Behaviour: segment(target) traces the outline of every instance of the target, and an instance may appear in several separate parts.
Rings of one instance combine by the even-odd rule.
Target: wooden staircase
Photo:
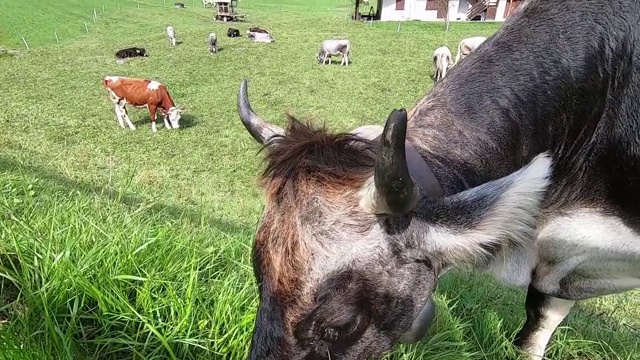
[[[494,6],[497,5],[497,0],[480,0],[469,9],[467,13],[467,20],[469,21],[479,15],[484,11],[490,6]]]

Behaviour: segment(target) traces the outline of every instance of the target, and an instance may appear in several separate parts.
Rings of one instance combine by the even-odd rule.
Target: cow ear
[[[551,153],[542,153],[535,157],[529,164],[517,171],[500,179],[494,180],[453,195],[424,204],[423,215],[430,227],[425,245],[426,252],[437,253],[445,263],[458,264],[493,257],[503,246],[512,247],[529,246],[534,237],[542,204],[551,181],[553,163]]]
[[[181,113],[187,111],[187,108],[179,108],[178,111],[179,112]]]

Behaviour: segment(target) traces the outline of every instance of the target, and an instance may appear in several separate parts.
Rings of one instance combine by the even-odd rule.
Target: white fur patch
[[[107,76],[104,78],[106,81],[115,82],[116,82],[122,77],[118,76]]]
[[[152,81],[147,85],[147,89],[150,90],[157,90],[160,86],[161,84],[159,82],[155,81]]]
[[[538,233],[538,252],[540,259],[534,284],[538,290],[551,293],[561,290],[560,281],[575,269],[592,276],[575,284],[576,290],[593,292],[594,295],[625,291],[640,287],[640,237],[617,217],[604,214],[596,209],[581,208],[551,219]],[[572,283],[564,284],[570,288]]]

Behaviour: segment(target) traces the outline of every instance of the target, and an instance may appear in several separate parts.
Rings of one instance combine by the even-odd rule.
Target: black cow
[[[228,28],[227,35],[229,37],[239,37],[240,35],[240,31],[238,29],[232,28]]]
[[[122,59],[136,57],[148,57],[148,53],[147,55],[145,48],[131,47],[130,48],[126,48],[118,51],[116,52],[115,57],[118,59]]]
[[[411,111],[392,110],[385,124],[338,135],[290,117],[287,129],[269,123],[254,112],[248,99],[246,81],[241,84],[237,102],[240,119],[251,136],[265,148],[266,164],[260,183],[264,189],[266,205],[255,237],[253,263],[260,296],[249,359],[255,360],[345,359],[352,360],[379,358],[399,342],[416,342],[431,324],[435,306],[431,297],[442,274],[459,265],[472,264],[509,285],[527,289],[526,321],[514,342],[536,360],[542,356],[556,327],[566,318],[576,301],[640,288],[640,0],[529,0],[495,33],[452,69]]]

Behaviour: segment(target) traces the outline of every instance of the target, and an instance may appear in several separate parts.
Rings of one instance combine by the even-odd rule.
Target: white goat
[[[448,69],[453,65],[452,55],[449,48],[445,46],[443,46],[434,50],[433,55],[433,61],[436,69],[435,74],[435,81],[437,82],[444,78]]]
[[[168,26],[166,29],[166,33],[168,37],[169,41],[172,46],[176,46],[176,34],[175,30],[172,26]]]
[[[328,64],[331,64],[331,56],[336,55],[341,55],[342,57],[341,65],[348,66],[351,46],[350,40],[346,39],[330,39],[322,42],[321,46],[318,52],[317,57],[318,62],[321,62],[324,66],[328,59]]]

